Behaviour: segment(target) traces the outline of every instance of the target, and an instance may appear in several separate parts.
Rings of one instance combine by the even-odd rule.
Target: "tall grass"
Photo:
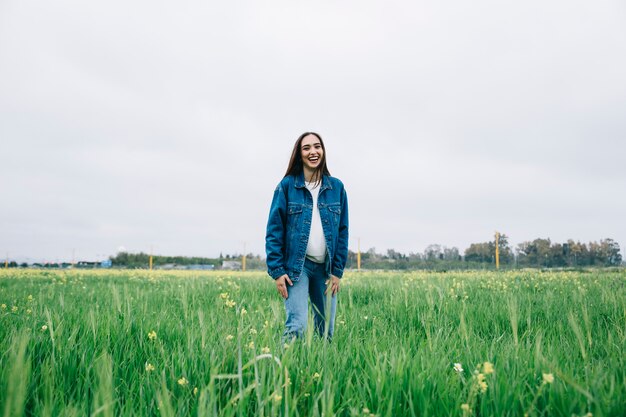
[[[284,346],[280,341],[285,311],[271,279],[261,273],[103,271],[4,271],[0,271],[0,318],[0,411],[5,416],[119,416],[363,416],[524,416],[626,416],[626,274],[622,271],[566,272],[350,273],[342,281],[333,343],[319,341],[311,326],[303,339]],[[493,374],[484,375],[485,361],[494,365]],[[479,377],[487,383],[486,392],[479,388]],[[544,382],[544,374],[554,376],[554,383]],[[454,363],[461,363],[463,372],[453,370]]]

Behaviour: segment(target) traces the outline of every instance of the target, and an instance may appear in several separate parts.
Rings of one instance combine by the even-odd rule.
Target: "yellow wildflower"
[[[229,341],[230,341],[234,339],[234,336],[229,334],[229,335],[226,336],[226,340]]]
[[[284,344],[283,348],[285,349],[289,349],[290,347],[291,346],[287,343],[284,343]]]
[[[457,372],[459,373],[463,372],[463,368],[461,363],[454,363],[453,369]]]
[[[241,309],[241,314],[242,316],[247,314],[247,310],[244,308]]]
[[[315,372],[312,377],[313,380],[318,380],[322,377],[321,376],[319,373]]]
[[[252,341],[248,344],[248,348],[250,349],[254,349],[255,345],[253,341]]]
[[[465,412],[469,412],[470,410],[469,404],[465,403],[461,405],[461,409]]]
[[[27,301],[33,301],[33,296],[32,295],[28,295],[27,299],[29,300]]]
[[[227,300],[226,299],[225,304],[228,308],[233,308],[236,304],[237,303],[232,300]]]
[[[252,335],[256,335],[257,333],[256,329],[252,328],[249,331],[250,334]]]
[[[32,310],[31,309],[27,309],[26,312],[26,314],[31,314],[32,312]]]
[[[11,311],[13,312],[17,312],[18,311],[18,307],[17,306],[13,306]]]
[[[0,307],[2,310],[6,310],[7,306],[7,305],[3,303]]]
[[[145,370],[148,372],[154,371],[155,369],[155,368],[152,364],[148,363],[145,366]]]
[[[275,402],[279,402],[282,401],[282,396],[278,394],[275,394],[273,398]]]
[[[196,396],[198,392],[198,388],[196,387],[194,387],[193,391],[193,395]]]
[[[486,392],[488,388],[488,384],[486,382],[482,381],[478,383],[481,393],[485,393]]]
[[[189,383],[189,381],[184,377],[182,377],[177,381],[179,385],[183,386],[187,386]]]
[[[262,353],[265,354],[269,354],[270,352],[269,346],[268,348],[267,346],[262,348]]]
[[[477,382],[481,393],[485,393],[487,390],[488,386],[485,380],[485,375],[482,373],[477,373],[476,376]]]
[[[483,370],[484,374],[490,374],[494,372],[494,368],[492,363],[488,362],[484,362],[483,366]]]
[[[41,331],[45,331],[49,328],[48,327],[47,325],[43,325],[41,328]]]
[[[157,335],[155,331],[153,330],[149,332],[148,335],[149,340],[155,340],[157,337]]]
[[[543,384],[552,384],[554,381],[554,377],[552,373],[547,373],[549,374],[543,373]]]
[[[267,320],[265,320],[263,327],[265,328],[269,327],[269,321]]]
[[[222,299],[228,299],[228,293],[226,292],[222,293],[220,295],[221,300]]]

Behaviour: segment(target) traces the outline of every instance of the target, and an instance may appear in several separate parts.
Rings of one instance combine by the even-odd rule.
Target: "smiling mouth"
[[[317,162],[319,159],[320,158],[316,156],[314,157],[310,157],[307,159],[311,162]]]

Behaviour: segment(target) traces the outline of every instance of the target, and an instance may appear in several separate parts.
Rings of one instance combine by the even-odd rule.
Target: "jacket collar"
[[[294,184],[296,188],[305,188],[304,174],[302,171],[301,173],[295,176],[295,184]],[[323,174],[322,179],[322,183],[320,189],[320,191],[326,189],[332,189],[332,185],[331,184],[328,176]]]

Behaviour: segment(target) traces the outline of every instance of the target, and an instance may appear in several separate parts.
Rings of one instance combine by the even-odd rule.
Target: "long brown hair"
[[[314,132],[305,132],[299,136],[294,146],[287,170],[285,176],[286,177],[290,175],[296,176],[303,172],[303,164],[301,152],[301,144],[303,139],[309,135],[314,135],[319,139],[323,152],[322,158],[321,162],[315,170],[312,179],[316,184],[320,183],[323,175],[331,176],[326,163],[326,152],[323,140],[320,135]]]

